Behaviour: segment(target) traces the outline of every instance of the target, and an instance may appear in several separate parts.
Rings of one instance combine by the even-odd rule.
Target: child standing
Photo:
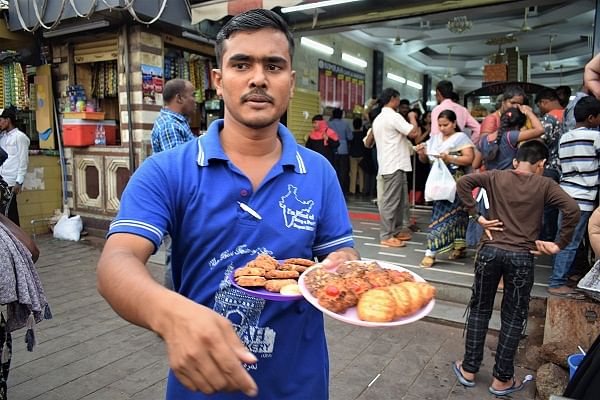
[[[576,123],[576,127],[562,135],[559,142],[558,157],[562,172],[560,183],[561,188],[577,201],[581,213],[581,217],[577,226],[571,242],[555,256],[552,274],[550,278],[548,292],[555,295],[564,296],[573,296],[577,294],[566,285],[569,272],[579,246],[587,228],[587,223],[593,211],[598,191],[599,178],[600,134],[598,127],[600,123],[600,101],[594,97],[590,96],[581,99],[575,107],[574,112]],[[559,214],[558,225],[560,226],[562,218]]]
[[[501,327],[493,372],[493,379],[488,392],[498,396],[507,395],[523,389],[524,383],[514,377],[514,357],[527,317],[534,270],[534,254],[556,254],[570,242],[579,217],[579,210],[575,201],[562,190],[556,182],[542,177],[545,162],[548,157],[548,149],[541,141],[531,140],[521,145],[513,162],[514,170],[496,170],[463,176],[457,183],[457,193],[471,215],[484,229],[475,262],[475,275],[468,319],[464,359],[453,363],[453,369],[460,383],[466,386],[475,386],[474,380],[483,359],[484,344],[498,284],[502,276],[505,286],[501,312]],[[545,204],[559,208],[563,214],[563,222],[558,243],[537,240]],[[476,203],[471,194],[475,187],[483,187],[490,195],[489,220],[477,213]]]

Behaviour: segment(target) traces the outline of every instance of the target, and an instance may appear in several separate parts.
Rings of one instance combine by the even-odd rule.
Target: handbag
[[[425,201],[439,201],[444,200],[454,202],[456,193],[456,183],[452,175],[444,162],[440,158],[435,158],[425,185]]]

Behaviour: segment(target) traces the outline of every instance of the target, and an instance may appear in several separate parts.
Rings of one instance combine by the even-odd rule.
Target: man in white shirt
[[[28,153],[30,141],[28,137],[16,127],[16,111],[12,108],[8,108],[3,110],[0,116],[0,147],[8,154],[8,158],[0,168],[0,175],[7,183],[12,192],[12,200],[9,205],[7,212],[8,218],[19,226],[19,217],[16,198],[21,191],[28,164]]]
[[[409,123],[396,111],[400,103],[400,94],[396,89],[388,88],[381,93],[380,102],[383,106],[382,111],[373,122],[372,129],[377,148],[377,157],[379,168],[378,172],[383,182],[383,192],[379,198],[378,204],[381,220],[380,243],[390,247],[405,247],[404,241],[412,239],[408,228],[409,221],[405,217],[405,209],[408,205],[408,189],[406,172],[412,170],[411,161],[412,146],[408,138],[416,136],[420,131],[415,111],[408,113]]]

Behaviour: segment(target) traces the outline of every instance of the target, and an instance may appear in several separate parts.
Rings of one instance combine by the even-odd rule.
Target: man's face
[[[284,33],[274,29],[268,28],[255,31],[237,32],[230,36],[225,42],[221,70],[213,69],[212,75],[218,95],[222,96],[225,104],[225,120],[229,120],[250,128],[257,129],[265,128],[277,122],[287,109],[289,101],[293,94],[295,83],[295,72],[291,68],[291,60],[288,41]]]
[[[191,83],[187,82],[185,88],[185,89],[182,93],[178,94],[181,102],[181,112],[183,115],[190,116],[194,113],[196,105],[195,101],[194,92],[194,88]]]
[[[399,113],[403,115],[404,116],[408,115],[410,109],[409,105],[405,104],[400,104],[399,107]]]
[[[8,123],[9,119],[7,118],[0,118],[0,131],[4,131],[4,130],[8,129]]]
[[[524,97],[520,95],[511,98],[503,101],[502,106],[503,107],[502,112],[506,111],[510,108],[515,107],[518,105],[523,105],[524,103]]]
[[[542,99],[536,103],[541,113],[545,114],[549,112],[549,106],[548,108],[549,102],[547,99]]]

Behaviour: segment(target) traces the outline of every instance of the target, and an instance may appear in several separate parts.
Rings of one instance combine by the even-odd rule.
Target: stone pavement
[[[148,400],[164,398],[167,368],[164,346],[156,335],[130,324],[118,317],[96,291],[95,280],[95,268],[100,252],[98,248],[82,242],[69,242],[57,241],[46,235],[37,238],[41,253],[37,266],[52,308],[54,319],[40,323],[36,331],[38,344],[32,353],[26,351],[22,331],[15,333],[13,361],[8,382],[8,399],[13,400],[39,399],[44,400],[120,400],[131,399]],[[494,397],[487,392],[493,360],[492,354],[495,338],[489,339],[479,380],[476,388],[464,389],[456,380],[451,370],[451,361],[461,357],[463,346],[462,329],[423,321],[391,329],[373,329],[350,326],[328,318],[326,327],[330,351],[330,400],[367,399],[441,400],[446,399],[480,400]],[[512,397],[514,399],[534,399],[534,385],[529,385],[527,390]],[[156,278],[161,279],[164,267],[150,263],[150,269]],[[517,373],[521,377],[528,372],[518,368]]]

